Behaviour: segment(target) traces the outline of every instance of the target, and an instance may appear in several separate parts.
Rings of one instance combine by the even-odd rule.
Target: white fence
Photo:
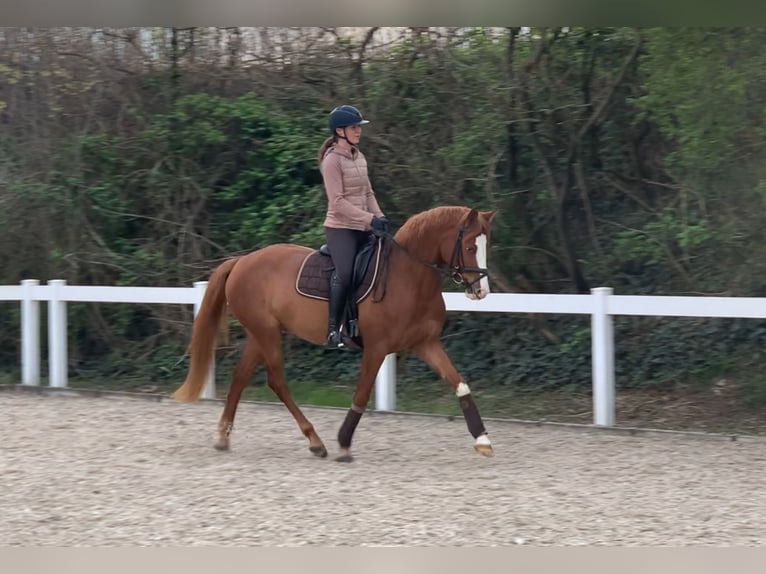
[[[579,314],[591,316],[593,407],[593,424],[600,426],[614,426],[615,417],[614,339],[612,318],[619,315],[685,317],[766,318],[766,298],[644,296],[614,295],[611,288],[601,287],[592,290],[591,294],[574,295],[522,294],[493,293],[481,301],[468,300],[462,293],[442,293],[448,311],[511,313]],[[38,280],[23,280],[20,285],[0,286],[0,301],[21,301],[22,385],[40,385],[40,302],[48,301],[48,384],[53,387],[67,387],[67,339],[66,302],[193,304],[195,316],[208,282],[196,282],[193,287],[143,287],[71,286],[62,280],[53,280],[42,286]],[[375,409],[385,411],[395,410],[396,372],[395,355],[388,355],[377,376],[375,390]],[[213,365],[203,394],[204,398],[213,398],[215,393]]]

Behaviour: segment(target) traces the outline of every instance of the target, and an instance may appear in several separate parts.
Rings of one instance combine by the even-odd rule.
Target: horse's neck
[[[414,260],[427,265],[439,265],[443,263],[440,254],[440,246],[438,242],[423,242],[417,243],[405,240],[398,243],[406,253]]]
[[[402,249],[395,249],[401,257],[396,258],[398,263],[410,278],[410,280],[420,283],[422,287],[427,287],[440,290],[441,282],[441,275],[432,267],[446,264],[441,256],[440,248],[445,233],[433,233],[429,232],[416,235],[405,234],[395,239]],[[435,238],[430,240],[424,239],[431,236]]]

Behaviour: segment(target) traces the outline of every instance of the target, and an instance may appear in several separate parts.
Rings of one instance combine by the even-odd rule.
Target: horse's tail
[[[217,336],[223,329],[223,324],[226,319],[224,311],[226,302],[225,293],[225,285],[229,275],[239,258],[235,257],[225,261],[211,274],[203,299],[193,324],[192,338],[188,348],[188,352],[190,356],[190,367],[184,383],[173,393],[172,397],[179,402],[192,402],[197,400],[205,383],[213,357]]]

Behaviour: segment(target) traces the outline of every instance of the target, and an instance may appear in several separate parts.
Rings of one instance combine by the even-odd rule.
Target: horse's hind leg
[[[368,345],[363,353],[357,385],[352,400],[351,406],[338,433],[338,440],[340,448],[340,455],[335,459],[339,462],[349,462],[353,460],[350,449],[354,432],[366,408],[375,380],[376,376],[385,357],[385,352]]]
[[[232,381],[228,390],[224,409],[220,418],[218,426],[218,439],[214,446],[218,450],[228,450],[230,445],[229,436],[231,432],[238,404],[244,389],[250,380],[257,365],[263,361],[263,356],[259,347],[253,338],[248,336],[243,355],[233,371]]]
[[[326,448],[316,432],[312,423],[308,420],[294,401],[285,381],[281,342],[281,334],[279,328],[275,328],[273,332],[265,331],[259,334],[260,340],[264,345],[264,360],[267,370],[267,379],[268,385],[276,395],[283,403],[294,418],[300,430],[309,441],[309,450],[318,457],[327,457],[327,452]]]

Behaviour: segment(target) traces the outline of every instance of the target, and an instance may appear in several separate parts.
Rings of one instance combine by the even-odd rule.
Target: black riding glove
[[[389,222],[385,216],[379,217],[375,216],[372,218],[371,225],[372,229],[379,232],[385,232],[388,230],[388,226]]]

